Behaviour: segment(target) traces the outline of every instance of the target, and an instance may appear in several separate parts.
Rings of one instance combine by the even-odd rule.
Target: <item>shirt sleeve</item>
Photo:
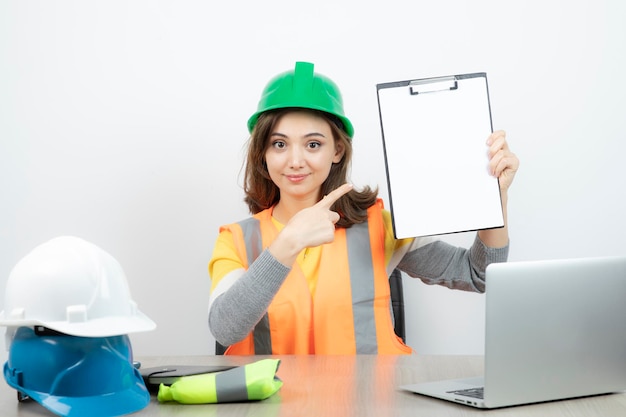
[[[406,253],[398,265],[399,269],[405,272],[410,276],[420,278],[424,283],[441,285],[449,288],[477,292],[485,292],[485,273],[487,265],[496,262],[505,262],[508,257],[508,246],[501,248],[489,248],[476,236],[473,245],[468,249],[457,247],[442,241],[436,241],[415,250]]]
[[[448,244],[435,237],[425,237],[396,240],[393,235],[391,217],[388,211],[383,211],[386,233],[387,271],[389,275],[396,267],[412,277],[417,278],[430,285],[441,285],[449,288],[483,293],[485,289],[485,272],[488,264],[498,262],[505,262],[508,258],[509,245],[502,248],[492,248],[485,245],[477,236],[470,248],[463,248]]]
[[[226,230],[220,233],[217,240],[212,258],[209,264],[209,271],[212,281],[208,319],[209,329],[217,341],[222,345],[227,346],[240,341],[244,339],[264,315],[266,311],[290,270],[274,258],[268,250],[264,250],[248,269],[244,269],[243,263],[238,257],[231,232]]]

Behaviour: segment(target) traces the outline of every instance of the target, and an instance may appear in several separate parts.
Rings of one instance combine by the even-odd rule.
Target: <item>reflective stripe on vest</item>
[[[323,246],[316,289],[315,298],[311,296],[306,279],[296,262],[263,318],[247,338],[229,348],[227,354],[350,353],[411,353],[410,349],[395,335],[390,310],[390,299],[388,279],[384,262],[384,234],[381,211],[382,203],[378,203],[368,210],[369,221],[346,229],[337,229],[334,242]],[[242,262],[252,264],[261,251],[271,243],[278,233],[271,219],[271,210],[265,210],[252,218],[227,227],[232,231]],[[271,333],[271,326],[282,331]]]
[[[357,352],[368,353],[377,353],[376,326],[372,296],[375,292],[373,268],[371,268],[372,260],[369,233],[367,223],[354,225],[346,231],[348,254],[348,262],[350,269],[350,277],[352,293],[352,302],[354,318],[355,337]],[[358,255],[364,253],[370,254],[365,259]],[[359,248],[360,244],[364,248]]]
[[[248,396],[246,378],[245,367],[241,366],[230,370],[230,372],[220,372],[215,375],[215,385],[217,402],[232,402],[241,401],[241,399],[248,399]]]
[[[258,219],[252,217],[239,223],[242,230],[246,249],[247,265],[250,266],[263,250],[260,223]],[[272,350],[269,326],[269,318],[267,312],[253,330],[254,354],[271,354]]]

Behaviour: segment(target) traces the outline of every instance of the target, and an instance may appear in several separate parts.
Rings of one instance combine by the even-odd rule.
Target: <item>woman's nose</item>
[[[300,147],[294,146],[290,148],[289,160],[290,166],[295,167],[300,167],[304,165],[304,151]]]

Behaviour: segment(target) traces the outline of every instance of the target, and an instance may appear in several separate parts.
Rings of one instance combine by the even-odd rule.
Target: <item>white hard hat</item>
[[[0,326],[14,327],[25,326],[41,326],[70,335],[86,337],[106,337],[156,329],[156,324],[139,310],[136,303],[132,300],[126,277],[121,266],[112,256],[95,245],[79,238],[70,236],[63,236],[51,240],[35,248],[15,265],[8,279],[5,294],[4,310],[0,314]]]

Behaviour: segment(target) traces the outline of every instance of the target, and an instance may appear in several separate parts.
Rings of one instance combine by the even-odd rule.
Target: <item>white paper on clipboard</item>
[[[504,223],[498,180],[488,173],[487,139],[492,131],[491,114],[486,73],[468,74],[377,84],[377,91],[391,211],[395,237],[402,238],[444,234],[501,227]]]

